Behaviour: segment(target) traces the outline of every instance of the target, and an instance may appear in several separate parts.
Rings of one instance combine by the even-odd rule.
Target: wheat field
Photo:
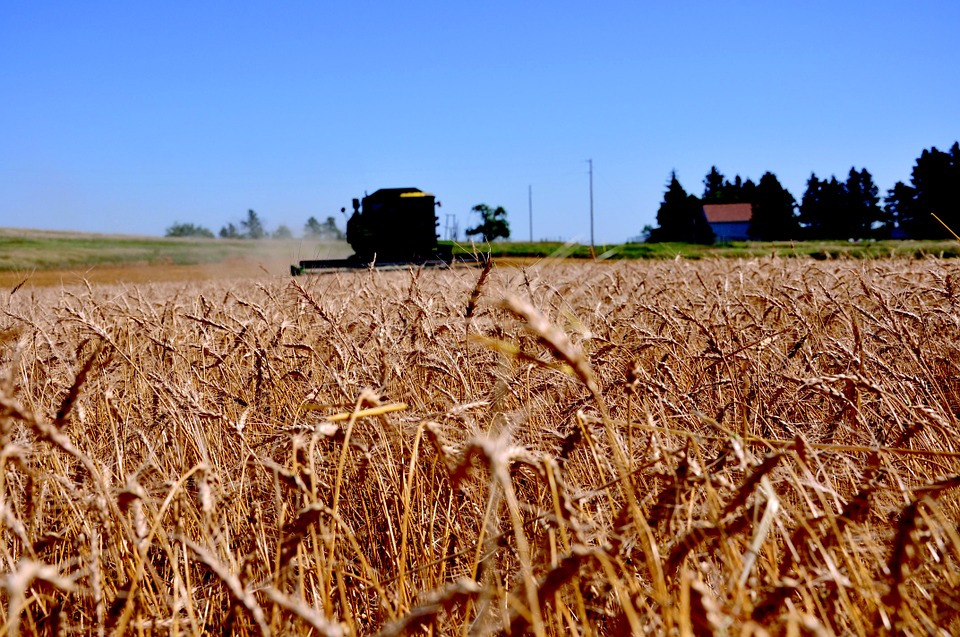
[[[548,261],[523,267],[348,274],[130,286],[106,285],[4,290],[0,299],[0,527],[0,604],[4,634],[183,635],[781,635],[960,634],[960,435],[960,267],[943,260],[814,261],[769,259],[574,264]]]

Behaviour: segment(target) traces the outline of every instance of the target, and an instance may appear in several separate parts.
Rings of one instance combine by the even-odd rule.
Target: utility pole
[[[458,238],[458,224],[455,213],[447,213],[446,216],[445,230],[446,240],[456,241]]]
[[[530,235],[529,240],[533,244],[533,220],[532,197],[532,185],[528,185],[528,199],[529,221],[529,231]]]
[[[593,190],[593,167],[592,158],[588,160],[589,168],[589,184],[590,206],[590,235],[591,255],[594,255],[595,244],[594,239],[594,213]]]

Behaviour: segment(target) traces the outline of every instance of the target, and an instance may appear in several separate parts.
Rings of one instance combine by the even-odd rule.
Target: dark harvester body
[[[360,200],[353,199],[353,212],[347,223],[347,240],[356,253],[347,259],[305,260],[291,266],[291,273],[295,275],[315,271],[325,271],[374,267],[403,267],[413,265],[431,267],[449,266],[455,263],[478,263],[477,259],[460,257],[453,259],[452,244],[438,242],[437,227],[439,223],[434,208],[440,205],[432,194],[413,188],[389,188],[378,190]]]

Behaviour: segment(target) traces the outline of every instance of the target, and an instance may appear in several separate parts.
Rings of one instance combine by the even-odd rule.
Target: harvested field
[[[822,262],[776,259],[537,265],[474,270],[338,274],[315,277],[33,288],[4,293],[0,318],[0,480],[3,633],[12,634],[227,634],[399,635],[502,634],[569,635],[956,634],[960,633],[960,443],[960,300],[958,263],[932,259]]]
[[[232,257],[219,262],[204,264],[145,264],[101,265],[63,269],[27,271],[0,271],[0,289],[22,288],[26,290],[51,287],[67,288],[90,284],[95,285],[113,284],[138,285],[161,283],[185,283],[216,280],[234,280],[242,277],[257,279],[271,276],[280,277],[289,275],[290,259],[277,258],[263,259]]]

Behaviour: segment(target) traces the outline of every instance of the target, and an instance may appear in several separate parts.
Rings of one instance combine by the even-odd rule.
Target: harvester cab
[[[379,190],[364,197],[359,206],[354,198],[354,211],[347,223],[347,240],[355,252],[355,259],[365,263],[376,261],[387,262],[410,262],[415,263],[438,259],[442,260],[445,255],[439,255],[437,229],[439,222],[434,209],[438,204],[432,194],[413,188],[393,188]]]

